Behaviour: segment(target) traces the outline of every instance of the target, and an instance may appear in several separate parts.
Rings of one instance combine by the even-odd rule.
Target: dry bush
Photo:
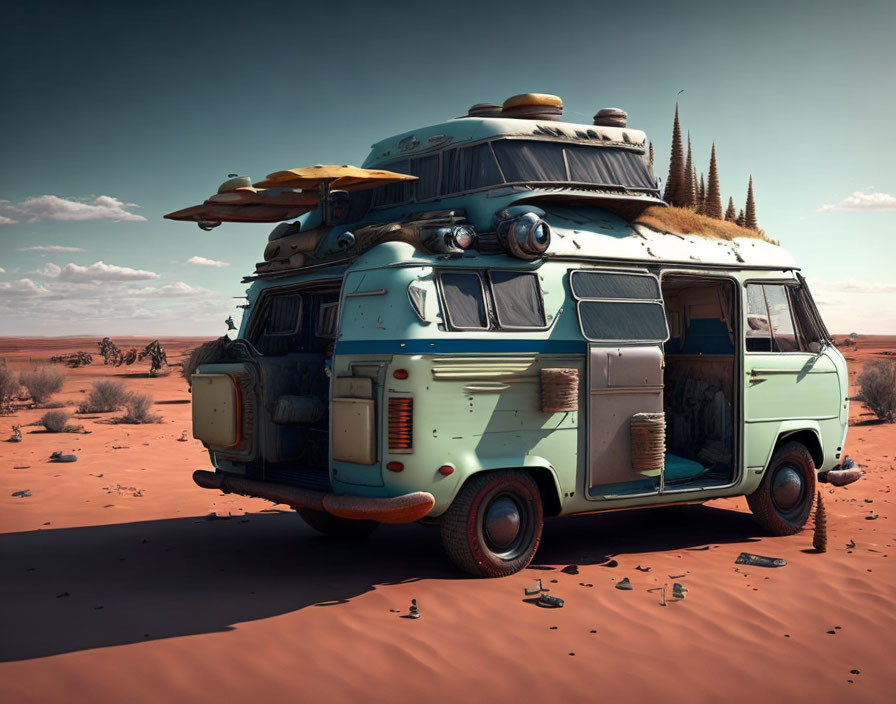
[[[778,246],[779,242],[768,237],[763,231],[749,229],[728,221],[720,220],[699,214],[689,208],[652,206],[645,209],[632,223],[642,225],[661,232],[671,232],[683,235],[694,235],[708,237],[715,237],[726,240],[732,240],[736,238],[750,238],[759,239]]]
[[[19,372],[19,383],[26,388],[35,404],[45,403],[55,393],[62,389],[65,378],[64,373],[58,369],[48,366],[42,366],[31,371]]]
[[[91,413],[115,411],[125,405],[129,395],[122,382],[115,380],[104,380],[93,381],[92,388],[87,399],[78,409],[78,413]]]
[[[124,402],[125,414],[114,419],[114,423],[127,424],[137,424],[156,423],[161,422],[161,416],[151,414],[150,411],[153,404],[153,398],[149,394],[129,393]]]
[[[859,376],[857,381],[860,390],[859,397],[878,418],[885,422],[896,422],[896,360],[872,360],[866,363],[863,371]]]
[[[44,414],[34,425],[41,425],[49,432],[59,433],[64,432],[79,432],[83,426],[67,424],[70,417],[70,412],[59,410],[52,410]]]
[[[12,403],[18,396],[20,387],[15,374],[6,367],[5,359],[0,359],[0,413],[9,413],[12,409]]]

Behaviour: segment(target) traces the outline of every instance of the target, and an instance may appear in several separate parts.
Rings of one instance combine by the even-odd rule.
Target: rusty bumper
[[[432,508],[435,502],[432,494],[425,492],[416,492],[392,498],[373,498],[341,495],[304,489],[287,485],[259,481],[237,476],[197,469],[193,474],[193,480],[200,487],[252,497],[262,498],[296,508],[302,508],[326,512],[341,518],[360,520],[371,520],[383,523],[410,523],[423,518]]]

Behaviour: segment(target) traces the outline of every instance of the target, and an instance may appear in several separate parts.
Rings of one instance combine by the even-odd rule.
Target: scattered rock
[[[23,498],[32,496],[31,492],[28,488],[24,490],[19,490],[12,493],[12,497],[18,497]]]
[[[629,579],[626,577],[619,582],[615,584],[615,588],[622,590],[632,590],[632,586]]]
[[[77,461],[77,456],[73,454],[64,454],[60,451],[54,451],[50,456],[49,462],[60,463],[69,463]]]
[[[651,568],[652,567],[642,567],[641,565],[637,565],[635,569],[642,572],[650,572]]]

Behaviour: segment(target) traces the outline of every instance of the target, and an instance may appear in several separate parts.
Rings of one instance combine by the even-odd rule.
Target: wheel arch
[[[824,453],[820,429],[817,422],[805,421],[791,421],[781,424],[778,435],[767,460],[765,469],[767,470],[773,456],[786,442],[797,441],[806,447],[810,454],[817,470],[821,468],[824,462]]]
[[[452,502],[466,483],[470,481],[473,477],[502,470],[516,470],[524,472],[530,475],[538,487],[542,500],[544,515],[553,517],[560,514],[562,507],[561,496],[562,492],[556,471],[545,459],[538,457],[525,458],[522,463],[518,459],[509,461],[507,459],[495,458],[487,462],[482,462],[481,468],[468,474],[457,487],[452,498]]]

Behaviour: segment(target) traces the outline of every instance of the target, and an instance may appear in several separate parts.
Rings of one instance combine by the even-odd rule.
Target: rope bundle
[[[637,413],[630,418],[632,466],[635,471],[642,472],[662,469],[664,465],[665,439],[665,417],[663,413]]]
[[[541,386],[542,392],[541,407],[543,412],[578,411],[579,389],[579,377],[578,370],[574,368],[543,368],[541,372]]]

